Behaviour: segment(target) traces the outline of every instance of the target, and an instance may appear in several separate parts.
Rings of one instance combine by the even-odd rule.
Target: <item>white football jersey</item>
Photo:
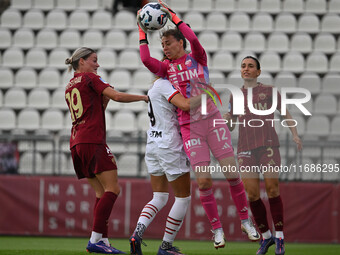
[[[154,82],[153,86],[149,89],[148,94],[149,98],[148,109],[148,113],[150,120],[150,127],[147,132],[148,136],[148,143],[153,142],[157,143],[159,148],[166,148],[179,149],[183,146],[183,142],[179,132],[180,130],[177,118],[176,108],[170,101],[172,97],[179,93],[169,81],[161,78]]]

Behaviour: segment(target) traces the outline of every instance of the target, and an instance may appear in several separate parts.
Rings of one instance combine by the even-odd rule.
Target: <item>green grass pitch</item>
[[[75,238],[71,237],[67,238],[51,237],[26,237],[4,236],[0,236],[0,255],[83,255],[88,254],[85,249],[89,238]],[[177,241],[173,244],[181,248],[182,252],[188,255],[220,255],[224,254],[233,255],[255,255],[258,247],[258,243],[244,242],[228,242],[224,249],[214,250],[212,241]],[[286,255],[340,255],[340,244],[309,244],[287,243],[286,246]],[[161,241],[162,240],[147,240],[146,238],[147,247],[142,246],[143,252],[144,255],[156,254]],[[127,239],[110,239],[113,246],[129,254],[129,243]],[[274,246],[272,246],[266,254],[271,255],[275,255]]]

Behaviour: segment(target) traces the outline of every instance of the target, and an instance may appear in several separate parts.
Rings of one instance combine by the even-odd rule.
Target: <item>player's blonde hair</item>
[[[65,60],[65,64],[69,66],[68,69],[68,70],[70,73],[73,68],[73,70],[77,70],[79,63],[80,58],[87,59],[92,53],[96,53],[95,52],[93,49],[85,47],[81,47],[81,48],[76,49],[73,53],[71,57],[70,57]]]

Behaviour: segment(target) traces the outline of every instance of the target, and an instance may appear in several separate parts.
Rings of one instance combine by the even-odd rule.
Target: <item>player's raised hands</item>
[[[137,18],[137,24],[139,32],[139,40],[140,44],[148,44],[147,35],[147,28],[142,24],[140,14],[141,9],[139,10],[138,10],[136,18]]]
[[[160,0],[158,0],[158,3],[162,6],[161,10],[166,13],[168,17],[176,26],[180,25],[183,21],[175,14],[177,13],[173,11],[164,1]]]

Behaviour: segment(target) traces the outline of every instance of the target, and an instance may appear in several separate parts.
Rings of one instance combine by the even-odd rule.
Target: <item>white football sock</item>
[[[102,239],[102,233],[98,233],[94,231],[92,231],[90,241],[92,244],[97,243],[101,240],[99,239]]]

